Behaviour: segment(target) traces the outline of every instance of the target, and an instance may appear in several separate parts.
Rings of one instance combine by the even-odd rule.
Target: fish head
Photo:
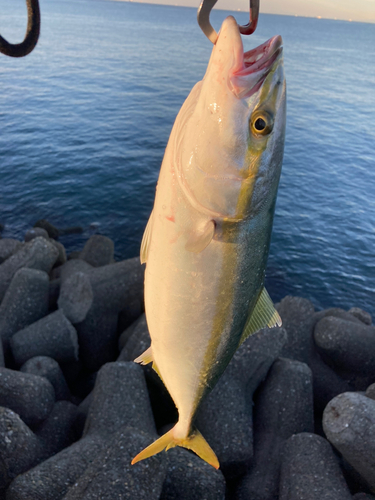
[[[230,16],[224,21],[212,53],[204,79],[196,85],[182,110],[175,147],[178,176],[186,196],[194,207],[212,217],[233,220],[241,220],[253,216],[264,206],[274,204],[281,170],[284,145],[286,111],[285,86],[282,52],[282,40],[280,36],[276,36],[256,48],[245,53],[237,22]]]

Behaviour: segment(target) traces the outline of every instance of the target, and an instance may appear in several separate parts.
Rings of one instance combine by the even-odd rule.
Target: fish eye
[[[252,132],[256,135],[262,135],[264,136],[270,134],[273,128],[274,123],[273,118],[269,112],[265,111],[256,111],[251,118],[251,128]]]
[[[259,117],[260,118],[257,118],[254,124],[254,127],[257,131],[262,132],[263,132],[267,125],[264,119]]]

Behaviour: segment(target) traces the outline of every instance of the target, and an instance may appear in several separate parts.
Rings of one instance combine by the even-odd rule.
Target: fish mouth
[[[242,71],[243,74],[249,74],[269,69],[282,53],[283,49],[283,42],[280,35],[276,35],[261,45],[256,48],[244,53],[243,58],[244,68]]]
[[[283,46],[282,36],[276,35],[264,43],[257,47],[242,54],[242,64],[240,63],[230,77],[233,87],[233,91],[238,97],[243,98],[249,97],[259,89],[267,76],[275,66],[276,62],[282,58]]]

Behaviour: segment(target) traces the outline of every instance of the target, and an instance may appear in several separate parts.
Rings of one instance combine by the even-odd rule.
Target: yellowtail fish
[[[263,284],[284,147],[286,108],[281,36],[277,36],[245,54],[237,23],[233,17],[228,17],[223,24],[203,80],[195,85],[177,116],[162,163],[153,210],[146,228],[141,247],[141,261],[147,263],[145,277],[145,304],[147,321],[151,337],[151,347],[135,361],[144,364],[151,363],[163,381],[178,409],[179,419],[175,426],[134,458],[132,464],[174,446],[181,446],[192,450],[215,468],[219,467],[218,459],[202,435],[193,426],[194,418],[201,401],[214,386],[239,346],[251,334],[263,327],[281,325],[281,321]]]

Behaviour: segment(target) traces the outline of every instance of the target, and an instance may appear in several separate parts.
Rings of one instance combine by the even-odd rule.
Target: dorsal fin
[[[261,329],[267,327],[282,326],[282,321],[268,293],[264,287],[260,294],[254,309],[248,318],[239,344],[240,345],[251,335]]]
[[[152,228],[153,210],[150,215],[149,219],[144,232],[141,245],[140,256],[141,264],[143,264],[147,262],[148,256],[149,246],[151,239]]]

